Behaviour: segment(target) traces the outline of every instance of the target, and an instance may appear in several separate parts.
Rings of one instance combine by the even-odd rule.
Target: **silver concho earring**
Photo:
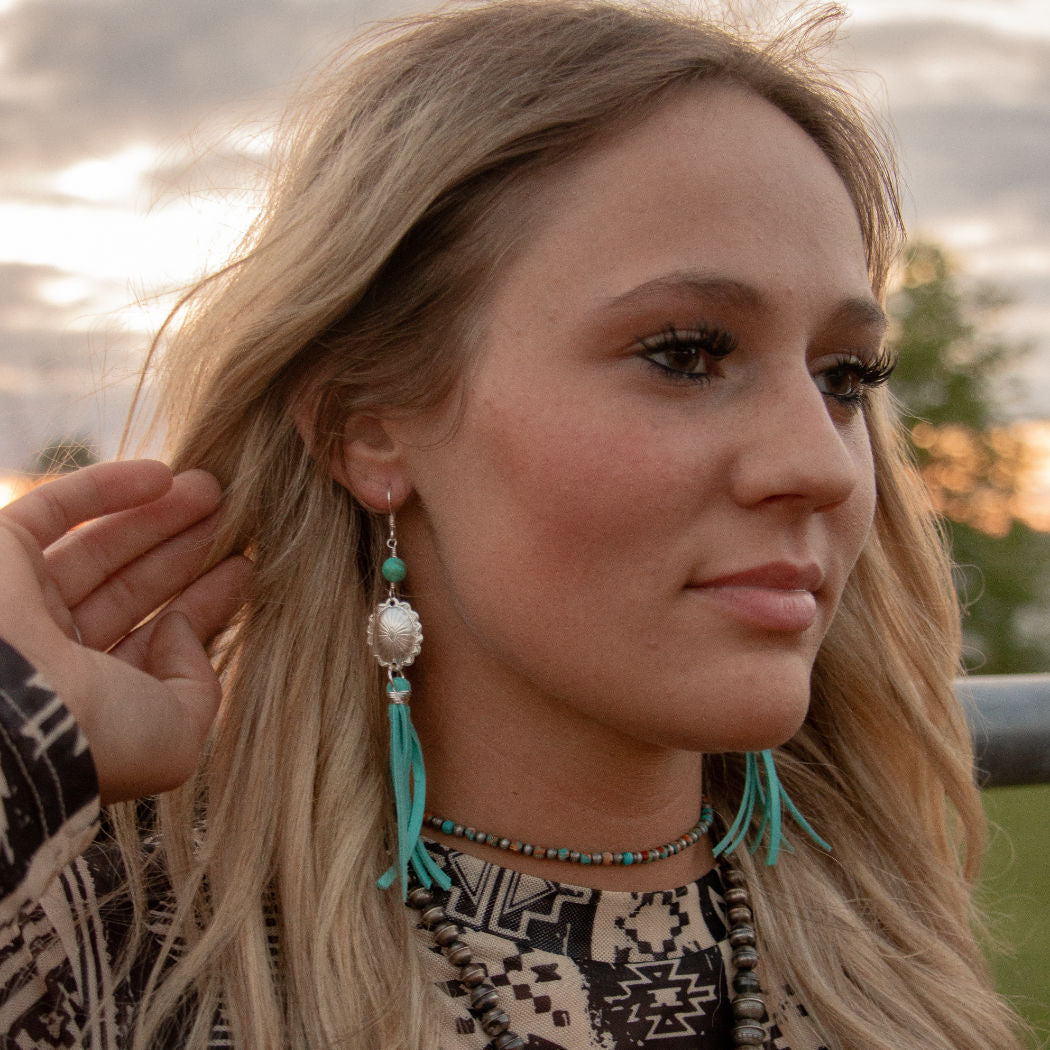
[[[409,701],[412,686],[402,672],[420,654],[423,636],[419,616],[409,603],[400,597],[398,586],[407,574],[405,563],[398,555],[394,513],[388,492],[389,535],[385,543],[390,553],[382,563],[381,573],[388,585],[387,597],[376,606],[367,623],[367,643],[376,660],[387,672],[386,690],[390,736],[390,772],[397,817],[397,858],[377,882],[381,889],[387,889],[400,876],[402,899],[407,895],[409,865],[426,888],[435,883],[447,890],[450,885],[448,877],[430,857],[420,836],[425,812],[425,773],[420,742],[410,718]]]

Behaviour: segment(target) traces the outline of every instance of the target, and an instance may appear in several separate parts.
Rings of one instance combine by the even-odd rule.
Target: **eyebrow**
[[[735,307],[741,307],[757,311],[768,306],[767,300],[759,290],[749,284],[721,276],[690,271],[682,271],[667,274],[637,286],[607,301],[606,305],[614,309],[635,306],[660,295],[687,295]],[[886,314],[875,299],[861,296],[847,298],[836,306],[829,319],[831,326],[871,327],[881,333],[888,327]]]
[[[679,271],[656,278],[635,287],[609,300],[606,305],[612,307],[633,306],[656,296],[670,294],[685,294],[723,302],[727,304],[757,309],[764,305],[764,298],[754,287],[729,278],[690,271]]]
[[[832,322],[843,326],[866,327],[876,328],[880,334],[888,328],[888,320],[884,310],[875,300],[863,297],[845,299],[836,309],[832,316]]]

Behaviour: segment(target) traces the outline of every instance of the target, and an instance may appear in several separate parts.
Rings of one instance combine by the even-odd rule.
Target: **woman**
[[[16,1045],[319,1047],[696,1047],[1006,1048],[1019,1045],[974,944],[970,886],[980,854],[981,822],[966,728],[952,695],[958,627],[946,565],[886,400],[881,299],[900,228],[891,161],[854,103],[811,66],[808,53],[837,15],[829,9],[763,47],[693,18],[612,3],[510,2],[455,9],[379,30],[310,96],[258,226],[237,262],[196,290],[163,361],[175,483],[158,464],[111,464],[44,488],[4,513],[14,585],[0,632],[26,660],[6,656],[23,721],[59,720],[51,688],[80,721],[105,801],[165,793],[114,817],[118,846],[93,846],[33,905],[27,900],[93,831],[92,765],[70,721],[33,743],[32,755],[68,752],[41,776],[67,811],[36,807],[40,848],[6,884],[24,925],[8,952],[29,970],[6,1017]],[[223,701],[195,639],[212,637],[248,591],[247,602],[219,648]],[[426,840],[416,842],[423,781],[414,731],[426,760]],[[174,594],[166,616],[131,630]]]

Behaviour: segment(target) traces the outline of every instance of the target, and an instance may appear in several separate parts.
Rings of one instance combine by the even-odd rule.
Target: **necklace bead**
[[[698,823],[678,838],[661,845],[639,850],[594,852],[573,850],[565,847],[551,847],[541,846],[483,831],[428,812],[424,813],[424,827],[429,827],[451,836],[464,838],[474,843],[535,858],[584,865],[626,866],[656,862],[678,854],[696,843],[707,834],[713,820],[713,809],[705,799]]]

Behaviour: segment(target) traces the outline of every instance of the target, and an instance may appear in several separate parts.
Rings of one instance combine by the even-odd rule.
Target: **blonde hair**
[[[513,249],[528,182],[580,150],[610,122],[639,119],[670,89],[703,81],[737,82],[783,110],[819,144],[852,195],[864,236],[873,288],[881,294],[901,232],[892,156],[857,103],[810,61],[842,13],[830,4],[762,43],[670,9],[595,0],[509,0],[468,5],[377,27],[332,67],[293,118],[265,209],[238,259],[188,295],[162,360],[161,403],[169,408],[173,465],[209,469],[226,488],[226,522],[219,552],[249,548],[257,568],[255,594],[222,651],[225,706],[195,780],[158,801],[159,853],[136,853],[126,813],[121,824],[133,890],[141,908],[158,865],[179,898],[167,950],[153,970],[134,1046],[146,1046],[164,1024],[183,1025],[183,1046],[202,1048],[217,1011],[225,1010],[241,1048],[433,1048],[439,1036],[407,915],[396,896],[375,890],[390,825],[379,680],[365,650],[363,623],[376,594],[377,532],[367,511],[331,480],[327,467],[347,414],[368,409],[409,412],[447,396],[461,374],[496,262]],[[1010,1016],[991,991],[971,929],[970,883],[979,858],[983,829],[967,729],[952,694],[958,619],[945,558],[886,399],[876,395],[868,411],[878,484],[877,522],[816,663],[811,715],[777,757],[787,790],[836,845],[831,858],[801,846],[775,869],[757,868],[743,856],[756,902],[768,986],[792,986],[831,1048],[973,1050],[1014,1047]],[[713,756],[704,773],[719,812],[731,816],[741,794],[742,760]]]

